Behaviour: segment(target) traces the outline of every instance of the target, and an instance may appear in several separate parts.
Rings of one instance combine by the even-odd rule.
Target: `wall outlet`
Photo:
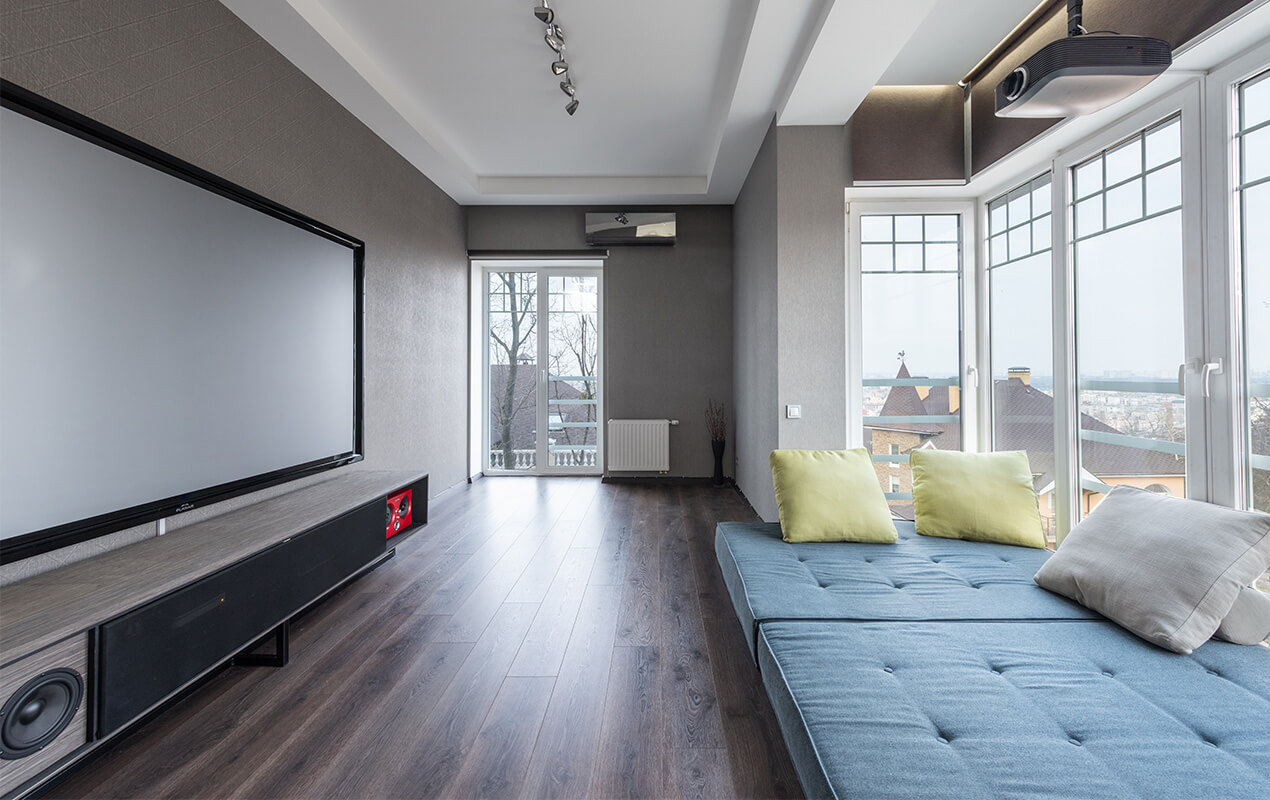
[[[786,415],[787,419],[801,419],[801,405],[793,404],[786,404]]]

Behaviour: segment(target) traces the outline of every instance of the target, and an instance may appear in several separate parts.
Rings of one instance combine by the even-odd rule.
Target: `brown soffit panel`
[[[1011,70],[1046,44],[1066,35],[1066,6],[1061,2],[976,79],[971,88],[971,173],[976,174],[1025,144],[1057,123],[1058,119],[1004,119],[995,117],[995,87]],[[1090,31],[1109,30],[1124,34],[1148,36],[1163,39],[1176,48],[1235,13],[1254,0],[1084,0],[1083,23]]]
[[[851,119],[851,158],[854,181],[938,181],[965,180],[964,133],[964,94],[960,86],[880,86],[871,90]]]

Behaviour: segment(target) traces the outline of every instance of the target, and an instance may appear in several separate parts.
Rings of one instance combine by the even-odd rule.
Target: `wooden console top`
[[[189,526],[41,574],[0,589],[0,665],[6,664],[96,625],[311,528],[423,478],[424,472],[341,471],[331,478]]]

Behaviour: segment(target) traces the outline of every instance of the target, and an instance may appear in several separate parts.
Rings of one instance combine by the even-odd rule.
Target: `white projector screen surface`
[[[355,451],[357,285],[353,249],[5,108],[0,113],[0,535],[3,540]]]

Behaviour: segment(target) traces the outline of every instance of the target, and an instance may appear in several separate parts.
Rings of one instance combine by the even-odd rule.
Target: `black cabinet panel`
[[[383,502],[374,502],[319,526],[146,605],[102,626],[100,642],[99,736],[113,732],[217,664],[225,660],[384,553]]]

